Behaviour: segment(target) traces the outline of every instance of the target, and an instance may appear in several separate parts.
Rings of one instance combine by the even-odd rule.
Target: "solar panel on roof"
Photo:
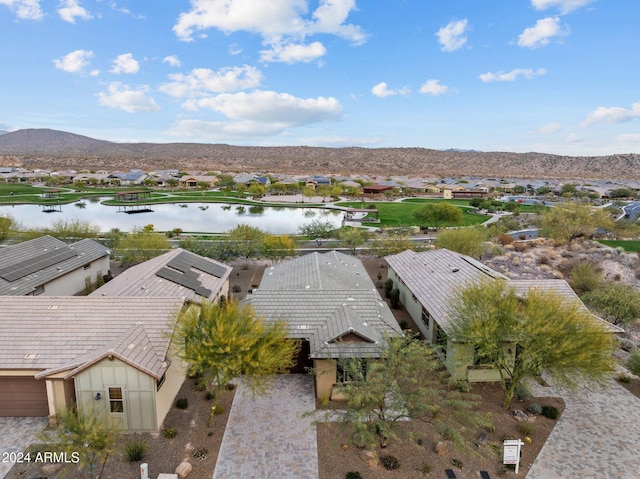
[[[78,255],[76,252],[67,247],[49,251],[28,259],[0,269],[0,277],[5,280],[11,282],[22,278],[31,274],[67,260]]]
[[[225,268],[210,261],[184,251],[181,252],[166,265],[170,267],[182,271],[187,271],[191,268],[194,268],[222,279],[226,272]]]
[[[157,276],[192,290],[197,294],[206,298],[207,298],[211,295],[212,291],[202,286],[195,273],[189,271],[181,272],[165,267],[163,267],[155,273]]]

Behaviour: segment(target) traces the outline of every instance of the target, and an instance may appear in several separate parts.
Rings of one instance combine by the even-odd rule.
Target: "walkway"
[[[4,462],[5,457],[4,453],[10,454],[24,452],[28,446],[32,444],[36,436],[48,422],[47,418],[39,417],[0,417],[0,479],[4,478],[14,464],[9,462]],[[10,455],[7,459],[13,459]]]
[[[232,406],[212,479],[318,479],[317,439],[315,425],[312,424],[313,418],[300,416],[315,409],[313,379],[312,375],[295,374],[274,376],[272,385],[265,395],[253,397],[247,386],[240,381]]]
[[[531,388],[534,396],[562,396],[566,404],[565,410],[527,475],[525,479],[640,479],[640,453],[638,449],[640,442],[640,400],[613,380],[605,389],[583,386],[574,392],[553,389],[536,385]]]

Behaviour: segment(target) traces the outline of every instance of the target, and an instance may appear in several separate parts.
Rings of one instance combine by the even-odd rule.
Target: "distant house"
[[[208,188],[214,187],[218,179],[216,176],[210,175],[185,175],[179,178],[179,186],[185,188],[196,188],[206,184]]]
[[[114,172],[107,176],[109,180],[117,180],[122,186],[141,185],[147,177],[147,176],[143,171],[139,170],[131,170],[128,172]]]
[[[243,303],[252,307],[257,315],[268,321],[287,321],[289,337],[302,340],[302,347],[296,366],[292,372],[306,372],[304,368],[314,368],[315,374],[316,393],[318,398],[331,398],[334,388],[346,379],[340,360],[344,358],[379,358],[386,346],[386,338],[403,335],[401,330],[389,308],[381,297],[361,262],[354,257],[333,251],[323,254],[313,253],[267,268],[260,284]]]
[[[233,177],[234,183],[238,184],[242,184],[246,186],[250,186],[252,184],[260,184],[266,187],[271,186],[271,180],[267,177],[263,175],[255,173],[239,173]]]
[[[329,177],[322,175],[313,175],[306,178],[305,181],[306,186],[310,186],[314,188],[318,186],[331,186],[331,180]]]
[[[108,183],[110,179],[109,173],[99,173],[80,173],[75,175],[72,179],[72,183],[85,183],[83,184],[92,183]]]
[[[364,196],[377,197],[382,196],[385,192],[393,190],[393,186],[388,185],[373,184],[375,185],[363,186],[362,189]]]
[[[471,198],[487,198],[489,193],[487,188],[474,188],[472,189],[460,189],[451,191],[452,197],[456,199]]]
[[[156,431],[162,424],[185,378],[185,366],[172,352],[170,336],[175,318],[183,304],[180,298],[98,297],[59,296],[30,298],[24,297],[0,296],[0,416],[52,416],[74,406],[84,413],[95,412],[108,419],[114,427],[130,431]]]
[[[110,250],[94,240],[84,239],[70,245],[51,236],[43,236],[0,249],[0,295],[43,295],[47,296],[74,295],[85,291],[87,284],[95,285],[101,277],[110,271]]]
[[[540,280],[534,281],[512,280],[477,261],[470,257],[445,249],[436,249],[418,253],[409,250],[385,258],[389,266],[388,276],[400,292],[400,300],[426,340],[433,344],[438,355],[453,378],[457,380],[467,380],[471,382],[486,381],[496,381],[500,379],[498,370],[477,364],[473,346],[466,343],[457,342],[451,337],[454,330],[454,321],[450,314],[452,300],[459,291],[468,285],[483,280],[504,280],[523,297],[530,288],[553,292],[584,307],[584,306],[565,280]],[[594,321],[601,321],[610,333],[622,332],[619,328],[594,316]],[[509,344],[504,344],[505,354],[515,359],[515,353]]]
[[[211,259],[200,256],[180,248],[177,248],[126,270],[101,287],[92,292],[90,296],[113,297],[174,297],[190,303],[200,303],[204,301],[216,301],[222,296],[229,297],[229,277],[233,268],[224,264]]]

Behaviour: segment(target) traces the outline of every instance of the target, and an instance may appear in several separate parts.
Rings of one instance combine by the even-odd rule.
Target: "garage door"
[[[0,378],[0,417],[13,416],[48,416],[49,413],[46,389],[46,382],[43,380],[36,380],[30,377]]]

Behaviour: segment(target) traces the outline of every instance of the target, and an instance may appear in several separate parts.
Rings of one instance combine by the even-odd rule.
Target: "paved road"
[[[536,386],[533,392],[535,396],[561,396],[565,400],[566,408],[525,479],[640,479],[640,400],[612,379],[605,389],[584,385],[575,392]]]
[[[315,410],[313,379],[312,375],[294,374],[273,377],[273,385],[264,396],[253,397],[247,387],[241,381],[238,386],[223,438],[214,473],[212,479],[318,479],[318,467],[316,427],[312,424],[313,418],[303,418],[302,414]]]
[[[8,472],[13,466],[13,462],[4,462],[5,454],[24,452],[27,447],[34,442],[36,435],[48,422],[47,418],[15,417],[0,417],[0,479],[3,479]],[[12,456],[8,456],[7,459],[12,459]]]

